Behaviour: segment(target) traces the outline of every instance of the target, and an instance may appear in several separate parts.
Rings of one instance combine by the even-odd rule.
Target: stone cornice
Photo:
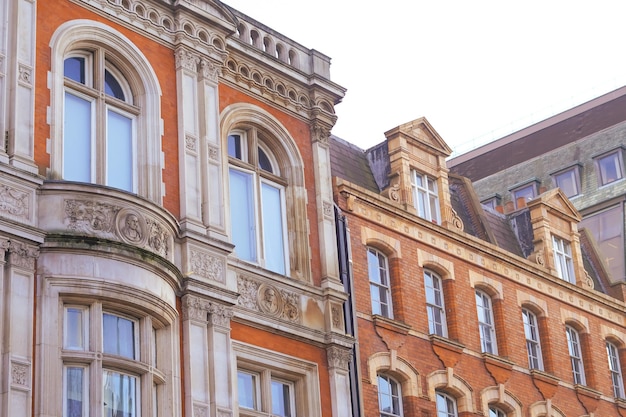
[[[552,298],[558,299],[568,305],[585,310],[587,312],[620,325],[624,325],[624,303],[603,294],[589,291],[566,282],[550,274],[545,269],[489,243],[470,235],[453,232],[424,220],[406,211],[397,203],[341,179],[336,179],[337,190],[349,200],[346,212],[406,236],[432,248],[438,253],[462,259],[479,270],[485,270],[510,280]]]

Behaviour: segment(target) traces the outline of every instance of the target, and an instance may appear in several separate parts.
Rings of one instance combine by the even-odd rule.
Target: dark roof
[[[360,186],[372,192],[379,193],[380,191],[375,180],[365,151],[346,141],[335,136],[331,135],[330,140],[330,153],[331,175],[344,179]]]
[[[476,181],[500,171],[573,142],[617,124],[626,120],[626,86],[616,90],[573,108],[481,147],[449,160],[447,164],[451,171]]]

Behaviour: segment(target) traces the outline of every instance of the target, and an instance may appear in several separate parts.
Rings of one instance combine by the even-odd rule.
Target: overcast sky
[[[450,147],[459,152],[500,137],[626,84],[626,1],[593,1],[530,0],[522,2],[500,1],[387,0],[379,2],[359,2],[348,0],[225,0],[226,3],[309,48],[315,49],[331,57],[331,79],[349,90],[336,109],[339,119],[332,133],[363,148],[367,148],[384,140],[384,131],[422,116],[426,117]]]

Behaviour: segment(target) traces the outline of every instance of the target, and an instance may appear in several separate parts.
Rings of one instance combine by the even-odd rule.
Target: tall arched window
[[[614,395],[617,398],[624,398],[624,390],[623,377],[619,357],[618,349],[616,345],[612,343],[607,341],[606,346],[608,361],[609,368],[611,376]]]
[[[575,384],[585,385],[585,376],[582,352],[579,334],[572,326],[566,326],[566,334],[568,343],[568,347],[573,375],[573,379]]]
[[[232,239],[235,246],[235,252],[240,259],[258,263],[270,270],[285,275],[289,270],[289,260],[286,243],[287,239],[285,189],[287,182],[281,175],[280,168],[274,155],[264,141],[264,133],[257,128],[251,127],[244,131],[232,131],[228,137],[230,199]]]
[[[529,364],[529,368],[543,370],[543,363],[541,349],[541,345],[539,333],[539,329],[536,315],[525,307],[522,312],[527,351]]]
[[[476,290],[475,294],[479,326],[479,330],[482,352],[497,354],[497,347],[493,311],[491,298],[487,294],[480,290]]]
[[[424,273],[424,281],[426,297],[428,322],[429,324],[429,333],[440,336],[447,337],[447,328],[444,304],[444,296],[441,278],[431,271],[425,270]]]
[[[51,127],[50,174],[51,178],[105,185],[136,193],[156,203],[161,203],[163,187],[161,174],[162,164],[160,99],[161,91],[157,77],[148,60],[130,40],[118,31],[99,22],[88,20],[72,20],[61,25],[50,39],[52,70],[51,104],[52,122]]]
[[[378,398],[380,414],[381,417],[398,417],[402,416],[402,398],[400,386],[395,380],[385,375],[378,375]]]
[[[369,247],[367,251],[368,263],[368,272],[370,284],[370,291],[372,307],[372,314],[378,314],[392,319],[393,313],[391,306],[391,298],[389,278],[389,270],[387,257],[379,251]]]
[[[136,120],[141,110],[135,105],[134,94],[124,75],[115,65],[105,49],[100,46],[92,49],[72,51],[64,60],[64,86],[63,171],[63,178],[67,180],[103,184],[134,193],[137,187],[136,134]]]

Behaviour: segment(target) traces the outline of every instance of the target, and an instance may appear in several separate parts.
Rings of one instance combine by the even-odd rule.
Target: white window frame
[[[110,375],[116,374],[122,377],[131,378],[134,380],[134,392],[132,397],[134,402],[134,409],[129,412],[129,417],[140,417],[142,413],[141,412],[141,380],[138,376],[122,371],[115,369],[109,369],[107,368],[102,370],[102,411],[103,415],[107,416],[106,409],[106,386],[105,381],[108,373]]]
[[[82,397],[82,410],[81,415],[85,417],[89,415],[89,403],[90,405],[89,396],[89,370],[87,366],[80,364],[66,363],[63,367],[63,379],[62,383],[64,388],[63,391],[63,416],[68,416],[69,412],[67,405],[69,400],[68,395],[68,386],[67,373],[70,368],[78,369],[82,369],[82,385],[80,394]]]
[[[489,416],[487,417],[507,417],[505,412],[500,409],[500,408],[493,406],[489,406]]]
[[[241,258],[245,261],[258,264],[263,267],[269,269],[267,262],[269,258],[266,249],[268,245],[265,241],[263,209],[263,198],[262,189],[264,184],[278,190],[281,210],[282,236],[282,267],[271,269],[273,272],[288,276],[290,275],[289,242],[288,237],[286,191],[286,181],[280,177],[280,169],[275,156],[259,136],[258,130],[252,127],[247,130],[233,130],[227,136],[240,136],[242,157],[229,156],[229,182],[231,177],[231,171],[234,170],[250,176],[253,190],[251,213],[254,226],[250,233],[251,237],[253,232],[255,236],[250,238],[254,243],[253,253],[250,259]],[[272,173],[263,170],[258,163],[258,152],[259,147],[266,154],[272,166]],[[231,210],[231,224],[237,221]],[[234,190],[231,185],[230,199],[234,198],[233,194]],[[237,253],[237,247],[235,246],[234,252]],[[231,233],[235,238],[231,227]]]
[[[63,349],[83,351],[88,350],[89,334],[89,310],[87,307],[79,305],[71,305],[69,304],[64,306],[63,333]],[[78,329],[81,333],[82,337],[82,345],[78,346],[74,346],[70,345],[69,336],[68,316],[69,310],[76,310],[81,312],[81,321],[78,325]]]
[[[384,317],[393,318],[393,313],[388,258],[380,251],[371,247],[367,247],[368,267],[368,274],[370,285],[370,291],[372,314],[378,314]],[[376,257],[377,265],[372,265],[370,261],[370,256]],[[378,294],[378,299],[375,299],[374,294]],[[377,270],[372,270],[373,267]]]
[[[539,329],[537,317],[534,313],[526,308],[522,308],[522,313],[528,360],[530,369],[536,369],[544,371],[541,345]]]
[[[378,401],[380,417],[400,417],[403,415],[402,394],[401,384],[393,378],[383,374],[377,374],[378,384],[377,383],[378,390]],[[383,408],[383,403],[382,398],[383,396],[387,397],[392,405],[393,409],[389,411],[385,411]],[[387,383],[390,392],[383,392],[381,389],[381,380]],[[396,392],[394,395],[394,387]],[[397,404],[397,408],[396,410],[395,404]]]
[[[436,407],[437,417],[458,417],[458,409],[457,402],[455,398],[445,393],[440,391],[436,391],[435,393]],[[441,405],[445,405],[445,408],[441,407]]]
[[[595,158],[596,162],[597,171],[599,186],[605,186],[613,183],[624,178],[624,170],[622,154],[621,148],[610,152],[608,152]],[[606,178],[606,173],[603,166],[603,162],[608,160],[611,159],[610,163],[612,164],[618,177],[614,179],[610,179]]]
[[[437,180],[427,175],[416,170],[411,170],[411,184],[414,206],[417,211],[419,217],[421,217],[436,224],[441,224],[440,205],[439,200]],[[431,207],[431,202],[434,201],[435,208],[434,213]],[[433,183],[433,190],[429,189],[428,184]],[[420,201],[424,202],[423,207],[420,207]],[[418,184],[418,178],[421,183],[421,185]]]
[[[232,391],[235,395],[234,402],[236,409],[235,415],[246,417],[268,417],[272,416],[271,407],[271,381],[275,380],[292,384],[293,402],[292,417],[306,416],[311,417],[322,417],[318,367],[316,363],[237,341],[233,341],[233,357],[235,365],[233,371],[233,384]],[[259,374],[260,394],[258,405],[259,410],[252,410],[239,406],[238,395],[238,380],[237,375],[239,371]]]
[[[573,266],[573,262],[571,250],[571,244],[567,241],[559,237],[552,235],[555,268],[559,277],[564,280],[573,284],[576,283]]]
[[[426,300],[427,314],[428,318],[429,334],[433,334],[444,337],[448,337],[448,333],[445,310],[445,304],[443,286],[443,280],[435,272],[428,270],[424,270],[424,283]],[[436,322],[436,315],[439,315],[441,322]],[[432,286],[427,283],[429,277],[433,284]],[[442,328],[439,332],[438,328]]]
[[[566,325],[566,334],[571,365],[574,384],[582,385],[586,385],[584,363],[582,353],[582,346],[580,340],[579,332],[569,325]]]
[[[139,321],[135,319],[127,316],[106,310],[102,314],[102,326],[103,337],[102,335],[103,344],[102,349],[103,353],[111,355],[119,356],[133,360],[138,360],[140,355],[139,342],[139,332],[140,330]],[[133,328],[132,343],[133,357],[126,356],[119,353],[106,352],[104,346],[106,336],[104,334],[104,317],[105,315],[114,317],[118,319],[124,320],[132,324]],[[117,341],[119,346],[119,334],[116,334]]]
[[[578,166],[574,166],[557,172],[552,175],[556,187],[560,188],[563,193],[570,199],[578,196],[581,194],[580,185],[581,187],[579,170]],[[562,187],[564,179],[566,182],[567,180],[571,181],[573,188],[573,192],[571,195],[567,195],[566,188]]]
[[[619,355],[619,351],[616,345],[608,341],[607,340],[606,344],[608,363],[609,368],[610,372],[614,395],[615,398],[625,398],[624,386],[623,381],[623,377]]]
[[[495,355],[498,353],[493,310],[493,305],[491,297],[483,291],[476,289],[475,292],[479,331],[482,352],[489,353]]]

